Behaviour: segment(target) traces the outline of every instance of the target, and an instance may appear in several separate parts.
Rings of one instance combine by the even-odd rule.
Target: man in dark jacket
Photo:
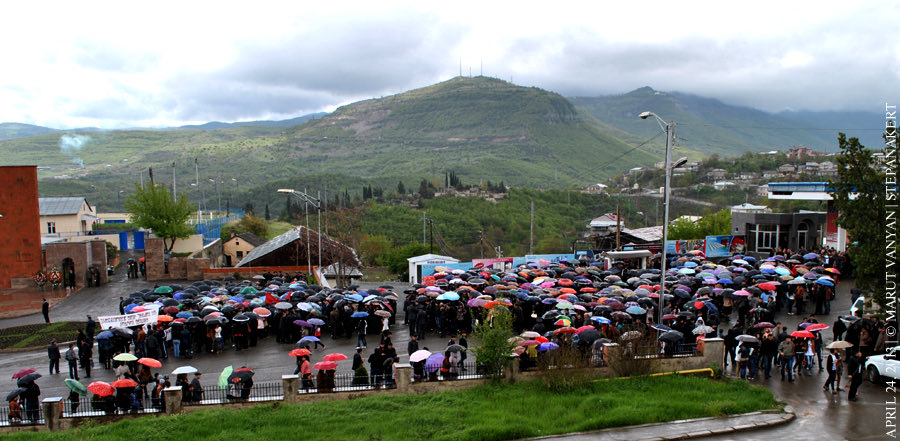
[[[49,313],[49,309],[50,305],[45,297],[42,302],[42,312],[45,322],[46,323],[50,323]]]
[[[59,364],[61,356],[59,348],[57,345],[57,341],[54,339],[51,343],[48,348],[49,366],[49,373],[52,374],[54,373],[54,367],[57,374],[60,374],[59,368]]]
[[[857,401],[857,391],[863,380],[864,370],[864,361],[862,357],[862,353],[857,349],[855,353],[848,357],[848,371],[851,381],[848,396],[849,401]]]
[[[85,326],[85,332],[87,336],[88,341],[93,342],[94,337],[96,329],[96,322],[92,319],[91,315],[87,315],[87,322]]]
[[[79,355],[82,367],[85,372],[85,378],[91,378],[91,373],[93,353],[93,344],[86,344],[79,349]]]
[[[194,378],[191,382],[189,388],[191,395],[191,402],[198,402],[202,401],[203,397],[203,388],[200,382],[200,380],[202,373],[197,371]]]
[[[410,340],[408,343],[407,351],[410,355],[415,352],[419,350],[417,338],[417,336],[413,334],[414,335],[410,335]]]
[[[378,388],[382,379],[382,373],[384,358],[384,346],[382,345],[378,348],[376,348],[367,360],[370,365],[370,383],[376,388]]]
[[[778,342],[772,333],[767,333],[761,342],[761,353],[763,357],[764,369],[764,374],[766,379],[771,378],[771,368],[775,358],[778,353]]]

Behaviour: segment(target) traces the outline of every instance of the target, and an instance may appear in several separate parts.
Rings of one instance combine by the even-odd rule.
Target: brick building
[[[39,227],[38,189],[37,170],[36,166],[1,166],[0,171],[0,289],[31,287],[32,276],[42,268],[41,237]]]

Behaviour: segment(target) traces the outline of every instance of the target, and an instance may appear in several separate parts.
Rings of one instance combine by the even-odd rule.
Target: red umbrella
[[[545,343],[550,341],[545,337],[541,336],[540,336],[538,337],[536,337],[535,340],[541,343]]]
[[[12,375],[12,379],[18,379],[25,376],[36,372],[36,370],[32,368],[28,368],[19,371]]]
[[[179,313],[180,309],[176,306],[167,306],[162,309],[162,311],[166,314],[174,315]]]
[[[827,324],[821,323],[817,323],[811,325],[806,328],[806,331],[811,332],[818,331],[830,328]]]
[[[592,326],[591,326],[585,325],[587,326],[582,326],[576,329],[576,334],[579,334],[584,331],[587,330],[596,329]]]
[[[322,370],[335,370],[337,367],[337,363],[333,361],[321,361],[323,362],[316,363],[313,367],[313,369]]]
[[[345,360],[348,358],[346,355],[338,353],[331,353],[333,354],[328,354],[323,357],[323,361],[333,362]]]
[[[563,333],[567,334],[571,334],[576,333],[576,329],[570,326],[567,326],[553,331],[554,334],[563,334]]]
[[[536,346],[541,345],[539,344],[541,343],[536,340],[525,340],[517,343],[518,346]]]
[[[137,363],[153,368],[161,368],[161,362],[157,360],[150,358],[141,358],[137,360]]]
[[[171,322],[175,319],[171,316],[167,315],[159,315],[158,318],[158,322]]]
[[[776,326],[775,325],[769,322],[759,322],[752,327],[757,328],[773,328]]]
[[[88,390],[94,394],[101,397],[114,395],[115,391],[114,388],[108,383],[100,381],[97,381],[92,383],[88,386]]]
[[[764,282],[766,283],[761,283],[757,285],[759,289],[766,290],[776,290],[777,286],[770,282]]]
[[[297,357],[302,356],[309,355],[312,353],[308,349],[302,348],[298,349],[295,349],[289,352],[289,356],[293,357]]]
[[[261,317],[268,317],[271,313],[271,311],[266,308],[262,307],[258,307],[254,309],[252,311]]]
[[[815,337],[811,332],[805,331],[794,331],[791,335],[792,337],[801,338],[815,338]]]
[[[125,378],[127,379],[122,379],[114,381],[111,385],[111,387],[116,388],[124,388],[135,387],[139,384],[133,380],[129,379]]]

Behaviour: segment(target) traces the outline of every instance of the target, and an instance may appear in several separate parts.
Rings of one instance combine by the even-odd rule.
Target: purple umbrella
[[[559,346],[558,344],[551,342],[544,342],[546,343],[542,343],[538,346],[538,350],[544,352],[542,351],[546,351],[558,348]]]
[[[296,320],[293,322],[296,326],[307,327],[312,327],[312,326],[309,322],[302,320]]]
[[[445,358],[443,354],[439,353],[434,353],[426,359],[425,367],[425,371],[429,373],[433,372],[437,372],[440,368]]]

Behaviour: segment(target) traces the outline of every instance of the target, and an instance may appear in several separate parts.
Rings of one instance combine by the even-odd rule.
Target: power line
[[[714,127],[730,129],[753,129],[776,130],[805,130],[828,131],[883,131],[882,129],[862,128],[826,128],[804,127],[781,127],[759,126],[725,126],[713,124],[701,124],[679,123],[680,126],[699,126]]]
[[[613,159],[608,162],[605,168],[609,168],[617,164],[618,160],[624,157],[630,153],[642,147],[660,136],[665,132],[660,131],[654,136],[646,140],[640,144],[624,152],[620,155]]]

